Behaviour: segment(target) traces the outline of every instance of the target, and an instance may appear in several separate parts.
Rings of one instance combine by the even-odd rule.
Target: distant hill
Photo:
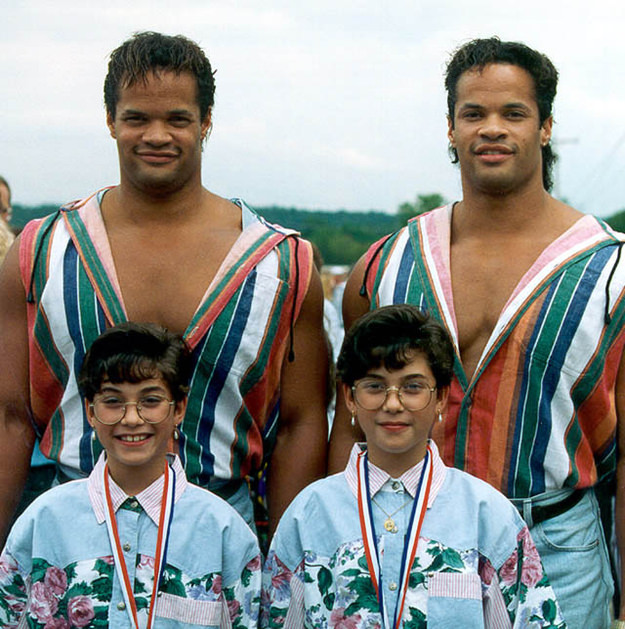
[[[332,211],[314,211],[272,206],[270,207],[258,208],[258,212],[271,222],[298,230],[304,237],[317,245],[321,251],[325,264],[353,264],[361,257],[372,243],[399,228],[399,220],[397,216],[378,211],[348,211],[344,210]]]
[[[256,208],[258,213],[265,217],[268,221],[292,228],[300,232],[303,237],[315,243],[321,251],[325,264],[338,265],[353,265],[371,244],[385,235],[396,231],[404,223],[398,216],[375,210],[363,211],[349,211],[343,210],[331,211],[309,210],[276,206]],[[59,207],[51,204],[36,206],[14,205],[12,224],[21,229],[28,220],[41,217],[55,212]],[[617,231],[625,232],[625,208],[604,220]]]

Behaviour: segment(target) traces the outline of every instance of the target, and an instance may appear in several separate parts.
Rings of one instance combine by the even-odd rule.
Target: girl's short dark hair
[[[127,322],[108,329],[97,338],[86,353],[78,379],[78,385],[81,393],[88,401],[92,401],[105,380],[118,384],[124,382],[137,383],[149,378],[160,377],[166,382],[175,401],[180,401],[186,396],[191,373],[191,357],[188,347],[182,338],[155,324]]]
[[[453,375],[454,349],[448,333],[440,323],[414,306],[402,304],[383,307],[369,312],[357,320],[346,334],[337,363],[337,371],[343,383],[350,386],[367,374],[370,369],[382,366],[390,370],[400,369],[413,360],[415,351],[425,356],[435,378],[437,388],[449,386]]]

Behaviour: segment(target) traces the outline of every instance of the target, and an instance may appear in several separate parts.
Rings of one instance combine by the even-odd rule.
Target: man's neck
[[[200,185],[161,195],[156,192],[152,193],[147,193],[130,186],[126,186],[122,183],[105,195],[102,205],[106,213],[133,223],[168,223],[182,221],[186,222],[191,221],[199,214],[203,212],[212,195]]]
[[[462,222],[465,229],[470,229],[492,231],[511,231],[516,232],[529,228],[535,229],[534,225],[537,220],[542,220],[553,207],[555,201],[543,188],[502,195],[488,194],[463,187],[463,200],[454,209],[455,214]]]
[[[474,235],[482,237],[497,236],[504,237],[508,236],[521,238],[528,234],[539,234],[543,228],[550,233],[561,233],[580,217],[581,213],[552,197],[543,187],[513,194],[499,195],[489,195],[465,189],[463,200],[454,207],[453,230],[455,234]]]

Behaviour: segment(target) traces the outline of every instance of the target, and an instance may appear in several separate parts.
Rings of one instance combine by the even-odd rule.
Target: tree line
[[[287,208],[275,205],[254,208],[270,222],[292,228],[300,232],[302,236],[317,245],[326,264],[335,265],[352,265],[362,256],[370,245],[384,236],[397,230],[405,224],[408,219],[445,203],[444,197],[440,193],[418,194],[415,201],[402,203],[394,214],[378,210],[358,211],[337,210],[333,211]],[[15,204],[13,208],[12,224],[20,230],[30,219],[42,217],[57,211],[58,207],[52,204],[46,204],[35,206],[27,206]],[[625,232],[625,208],[604,220],[614,229]]]

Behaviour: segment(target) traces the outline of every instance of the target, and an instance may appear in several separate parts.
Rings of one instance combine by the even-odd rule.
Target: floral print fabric
[[[444,626],[504,628],[521,627],[564,629],[566,625],[530,534],[514,507],[500,494],[482,482],[456,470],[446,470],[446,476],[426,515],[414,562],[400,625],[401,629],[421,629]],[[261,628],[381,629],[382,621],[378,601],[369,572],[359,525],[356,499],[343,474],[317,482],[299,495],[282,518],[264,567],[261,609]],[[392,619],[399,591],[388,585],[397,566],[389,565],[389,535],[378,535],[378,547],[381,555],[384,595],[388,617]],[[435,474],[441,472],[441,463],[436,452]],[[377,492],[376,501],[384,501],[384,492]],[[375,530],[382,530],[381,521]]]
[[[113,556],[109,556],[90,561],[74,562],[63,568],[51,565],[43,559],[33,559],[31,573],[25,581],[18,569],[17,563],[6,551],[0,558],[0,624],[5,627],[16,626],[24,613],[28,626],[38,629],[66,629],[75,628],[98,629],[108,625],[110,604],[112,600],[114,568]],[[246,629],[256,623],[258,601],[257,590],[246,591],[259,577],[261,564],[259,556],[245,566],[241,579],[241,587],[222,588],[222,576],[218,573],[210,573],[198,578],[191,578],[167,564],[159,591],[184,599],[216,603],[226,608],[232,627]],[[143,555],[137,558],[134,593],[140,619],[146,620],[153,584],[154,558]],[[222,613],[220,609],[212,615],[219,619]],[[156,614],[158,618],[160,609],[157,604]]]
[[[36,500],[15,523],[0,558],[0,627],[28,626],[37,629],[99,629],[132,627],[115,567],[103,513],[99,484],[91,482],[97,473],[95,469],[89,479],[70,482],[52,489]],[[164,567],[154,611],[154,629],[206,627],[225,629],[254,629],[257,625],[260,600],[261,558],[256,537],[235,510],[223,500],[207,491],[187,483],[180,462],[175,459],[176,499]],[[142,507],[129,509],[125,494],[115,497],[121,489],[111,486],[122,549],[136,603],[140,629],[146,628],[154,581],[154,556],[161,493],[157,481],[131,501]]]

